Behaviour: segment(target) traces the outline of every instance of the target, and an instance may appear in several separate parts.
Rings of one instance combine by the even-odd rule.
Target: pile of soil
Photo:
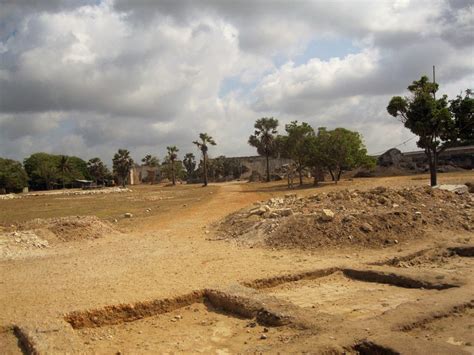
[[[49,245],[48,241],[42,239],[32,231],[27,231],[5,232],[0,229],[0,259],[7,259],[14,258],[20,256],[26,255],[33,250],[47,248]]]
[[[283,198],[274,198],[230,215],[216,227],[222,239],[234,240],[249,245],[262,245],[277,248],[291,248],[312,249],[344,246],[383,247],[411,241],[424,236],[429,229],[440,230],[459,230],[470,231],[474,229],[473,217],[474,197],[468,193],[460,194],[428,187],[417,187],[398,189],[379,187],[368,191],[348,190],[319,194],[298,199],[296,195],[287,195]]]
[[[105,235],[115,233],[116,231],[109,222],[104,221],[94,216],[73,216],[71,217],[67,217],[44,219],[34,219],[18,226],[17,228],[22,231],[29,230],[33,230],[37,234],[43,236],[48,240],[48,235],[52,234],[57,240],[67,242],[88,239],[94,239],[102,237]]]

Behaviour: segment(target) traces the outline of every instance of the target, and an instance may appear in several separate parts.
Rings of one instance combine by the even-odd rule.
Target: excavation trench
[[[474,246],[454,246],[456,247],[440,248],[436,248],[424,249],[407,255],[395,257],[387,260],[372,263],[369,265],[405,267],[420,266],[439,264],[444,264],[452,262],[457,257],[467,258],[474,257]]]
[[[132,304],[123,304],[107,306],[99,309],[82,311],[75,311],[70,313],[65,316],[65,320],[75,329],[92,328],[118,324],[127,322],[131,322],[145,318],[167,313],[197,304],[203,304],[208,308],[210,312],[219,312],[233,316],[249,319],[255,318],[257,322],[269,326],[276,326],[283,325],[283,321],[278,319],[277,311],[271,309],[263,302],[251,296],[247,295],[227,293],[223,291],[206,289],[175,297],[136,303]]]
[[[342,273],[346,277],[354,280],[366,282],[371,282],[390,285],[405,288],[431,289],[442,290],[455,287],[459,287],[459,285],[451,283],[446,283],[438,281],[434,282],[429,280],[425,280],[396,273],[377,270],[363,270],[347,268],[330,268],[326,269],[322,269],[293,274],[282,275],[268,278],[259,279],[242,283],[244,286],[256,289],[266,289],[289,283],[305,280],[315,280],[338,273]]]
[[[248,346],[248,352],[254,352],[253,344],[266,338],[270,332],[286,337],[292,337],[298,331],[292,327],[284,327],[294,319],[282,315],[272,302],[267,302],[251,292],[247,295],[248,289],[236,288],[235,294],[217,290],[200,290],[178,297],[124,305],[109,306],[95,310],[73,312],[64,317],[74,329],[77,336],[82,342],[84,352],[110,352],[110,348],[122,352],[138,353],[154,351],[158,353],[171,351],[182,352],[202,352],[206,353],[221,352],[240,352]],[[275,336],[264,343],[277,342],[279,338]]]
[[[362,320],[374,317],[408,302],[414,302],[427,296],[434,295],[443,290],[458,286],[435,277],[419,278],[383,270],[363,270],[344,268],[333,268],[303,272],[305,273],[292,274],[246,282],[246,286],[252,286],[267,295],[294,305],[301,309],[311,312],[347,319]]]
[[[359,343],[353,346],[352,349],[353,350],[358,354],[363,355],[396,355],[400,354],[400,353],[392,349],[375,343],[367,340]]]
[[[0,329],[0,350],[2,350],[2,353],[9,354],[38,354],[34,343],[20,327],[15,325],[11,326],[4,327]]]

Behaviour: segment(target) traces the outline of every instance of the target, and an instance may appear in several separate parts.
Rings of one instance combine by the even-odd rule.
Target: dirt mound
[[[105,235],[115,233],[116,231],[110,223],[101,220],[94,216],[76,216],[72,217],[67,217],[44,219],[34,219],[18,226],[18,229],[23,231],[32,230],[48,239],[48,234],[51,234],[60,241],[70,241],[99,238]]]
[[[229,216],[217,226],[218,232],[226,239],[232,239],[245,244],[262,245],[279,248],[298,248],[309,249],[345,246],[382,247],[410,241],[424,236],[428,230],[474,230],[473,215],[474,198],[468,193],[461,194],[424,187],[393,189],[379,187],[368,191],[348,190],[320,194],[298,199],[296,195],[287,195],[283,198],[274,198],[233,214]]]
[[[14,257],[29,255],[31,251],[38,249],[48,248],[49,244],[46,240],[42,239],[32,231],[27,231],[5,232],[0,231],[0,259],[5,259],[16,258]]]

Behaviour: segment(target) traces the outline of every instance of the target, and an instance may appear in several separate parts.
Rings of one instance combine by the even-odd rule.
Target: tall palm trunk
[[[172,173],[172,184],[175,185],[176,185],[176,181],[175,172],[174,160],[173,159],[171,163]]]
[[[205,153],[203,153],[204,172],[204,186],[207,186],[208,184],[208,180],[207,163],[207,154]]]

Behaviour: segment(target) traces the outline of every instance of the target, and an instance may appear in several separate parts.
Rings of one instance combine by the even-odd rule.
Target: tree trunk
[[[202,186],[207,186],[208,184],[207,166],[207,154],[203,154],[204,176],[204,185]]]
[[[270,182],[270,177],[269,162],[269,157],[267,153],[266,158],[266,168],[267,178],[267,182]]]
[[[333,172],[332,169],[328,169],[332,179],[332,181],[335,181],[335,177]]]
[[[172,184],[175,185],[176,185],[175,169],[174,165],[174,161],[172,161],[171,164],[172,180]]]
[[[437,185],[437,163],[438,153],[436,149],[432,152],[427,153],[429,163],[430,175],[430,183],[432,187]]]
[[[341,169],[340,168],[337,176],[336,183],[339,181],[342,174],[342,171],[344,170]]]
[[[301,187],[303,184],[302,168],[300,164],[300,167],[298,168],[299,178],[299,183]]]

